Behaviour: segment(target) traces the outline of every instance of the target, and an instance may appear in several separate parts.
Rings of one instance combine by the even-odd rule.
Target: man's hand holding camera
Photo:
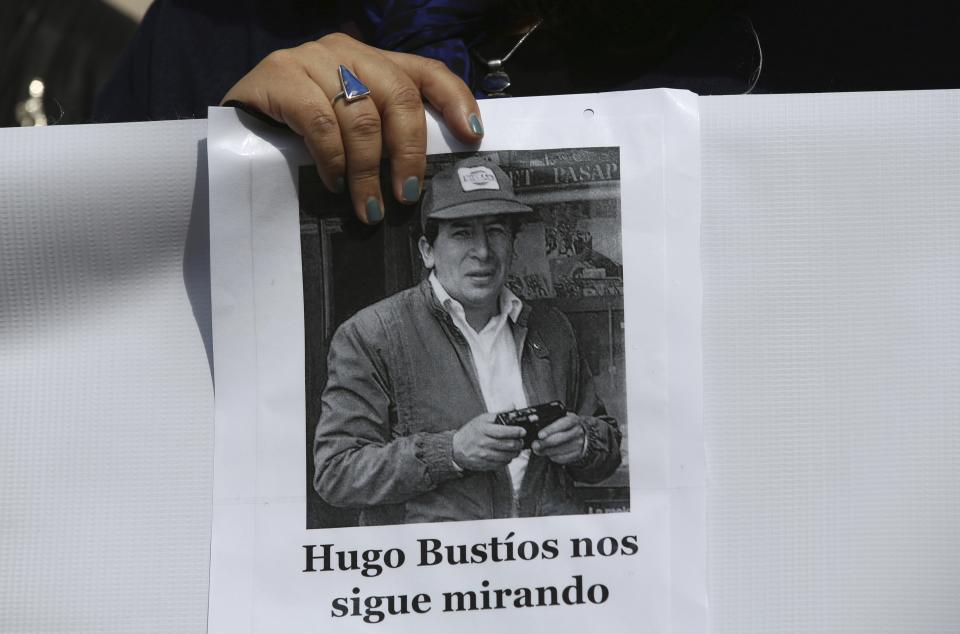
[[[585,428],[580,415],[569,413],[545,427],[538,433],[537,440],[533,441],[532,450],[535,454],[543,456],[558,464],[566,465],[575,462],[583,457],[585,448]]]
[[[462,469],[476,471],[486,471],[498,469],[517,457],[523,448],[526,430],[520,426],[497,424],[497,414],[485,413],[474,418],[458,430],[453,437],[453,461]],[[540,430],[531,447],[534,454],[541,455],[558,464],[569,464],[583,458],[585,444],[585,428],[579,415],[569,413]]]
[[[497,414],[485,413],[476,417],[457,430],[453,437],[453,460],[462,469],[476,471],[488,471],[497,469],[507,464],[519,454],[523,447],[523,437],[526,431],[521,427],[496,424]]]

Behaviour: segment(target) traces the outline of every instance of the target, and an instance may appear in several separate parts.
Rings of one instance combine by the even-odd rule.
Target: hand
[[[585,429],[580,416],[569,412],[567,415],[553,422],[538,433],[538,439],[533,441],[531,449],[535,454],[544,456],[557,464],[569,464],[583,458],[585,435]]]
[[[393,193],[397,200],[409,204],[417,202],[423,182],[426,162],[426,128],[423,97],[439,112],[454,135],[466,143],[478,142],[483,133],[478,106],[468,87],[440,61],[414,55],[384,51],[365,45],[344,34],[334,33],[295,48],[274,51],[235,84],[220,102],[238,101],[284,123],[303,137],[326,187],[336,193],[348,185],[356,215],[364,222],[377,223],[384,217],[379,175],[382,148],[390,158]],[[343,64],[371,89],[370,96],[351,103],[334,98],[341,90],[337,66]]]
[[[508,463],[521,452],[523,444],[522,439],[526,432],[522,427],[495,424],[496,414],[485,413],[469,421],[453,435],[453,459],[461,468],[476,471],[485,471],[497,469]]]

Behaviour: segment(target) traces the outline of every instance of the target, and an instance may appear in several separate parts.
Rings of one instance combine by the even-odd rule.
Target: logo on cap
[[[466,192],[480,190],[499,190],[501,189],[493,170],[485,166],[476,166],[472,167],[461,167],[457,170],[462,190]]]

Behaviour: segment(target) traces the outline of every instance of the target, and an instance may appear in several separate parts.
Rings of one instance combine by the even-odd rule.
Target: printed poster
[[[327,192],[299,139],[226,108],[210,112],[211,259],[217,404],[214,508],[209,627],[211,632],[523,631],[580,632],[599,626],[614,632],[705,632],[704,480],[700,399],[699,149],[696,96],[672,90],[615,94],[504,100],[482,104],[487,136],[479,147],[457,145],[430,119],[427,172],[420,204],[408,207],[386,199],[386,221],[372,228],[355,221],[348,197]]]

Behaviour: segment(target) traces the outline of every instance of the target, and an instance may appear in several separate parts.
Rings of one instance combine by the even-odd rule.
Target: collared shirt
[[[464,308],[461,303],[451,297],[433,271],[429,279],[437,299],[451,316],[455,324],[468,342],[487,412],[496,413],[527,407],[528,403],[524,390],[516,344],[508,320],[516,323],[523,306],[522,301],[507,287],[502,288],[499,299],[500,312],[492,317],[479,333],[467,322]],[[530,451],[524,450],[508,464],[515,496],[518,492],[528,464]]]

